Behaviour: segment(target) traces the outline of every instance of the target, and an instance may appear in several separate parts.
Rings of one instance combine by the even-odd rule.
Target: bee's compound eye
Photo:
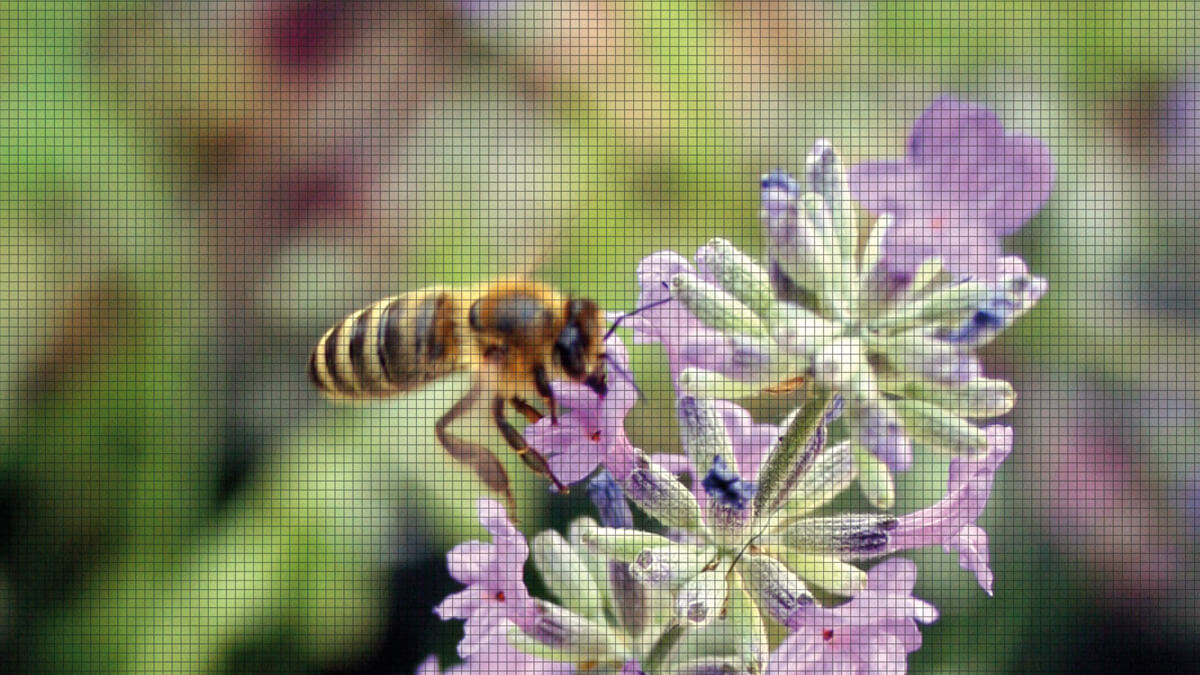
[[[583,336],[576,325],[568,323],[561,332],[554,346],[554,352],[558,359],[560,365],[565,373],[574,380],[581,380],[586,374],[586,368],[584,362],[584,355]]]
[[[481,300],[476,300],[471,306],[469,310],[469,324],[472,329],[476,331],[482,331],[483,329],[480,313],[480,304]]]

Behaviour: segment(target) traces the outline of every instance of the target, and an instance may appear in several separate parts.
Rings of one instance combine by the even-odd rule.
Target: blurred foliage
[[[455,587],[441,563],[449,546],[483,533],[473,519],[478,483],[437,448],[429,428],[467,383],[452,379],[418,395],[357,409],[326,404],[305,383],[306,350],[327,325],[373,298],[429,284],[467,282],[519,267],[618,309],[636,298],[635,265],[643,255],[667,246],[688,254],[715,235],[760,254],[756,176],[777,165],[797,170],[814,138],[831,137],[851,160],[901,154],[908,124],[936,94],[948,90],[995,106],[1009,127],[1045,138],[1060,167],[1052,203],[1009,244],[1052,282],[1045,302],[987,355],[989,370],[1013,377],[1023,400],[1012,417],[1019,444],[987,514],[998,596],[986,599],[947,555],[923,553],[920,592],[943,611],[911,662],[914,672],[1150,671],[1196,660],[1198,517],[1194,234],[1197,201],[1177,198],[1195,185],[1172,183],[1166,103],[1175,86],[1196,74],[1196,15],[1188,2],[603,2],[388,2],[305,0],[62,3],[25,0],[0,7],[0,315],[4,336],[0,388],[0,653],[7,672],[407,672],[428,652],[451,658],[457,628],[433,618],[430,608]],[[654,348],[634,348],[633,361],[648,398],[628,420],[634,443],[659,452],[676,444],[663,358]],[[554,499],[506,453],[528,532],[587,509],[581,495]],[[945,465],[930,463],[905,477],[903,508],[936,499]],[[490,443],[493,432],[483,418],[466,421],[466,434]],[[755,402],[756,414],[781,414],[767,402]]]

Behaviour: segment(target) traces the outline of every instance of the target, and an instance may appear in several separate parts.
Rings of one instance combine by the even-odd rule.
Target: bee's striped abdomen
[[[459,307],[453,296],[441,290],[426,290],[384,299],[351,315],[328,331],[318,343],[310,358],[309,371],[312,382],[326,394],[342,397],[379,397],[405,392],[460,369],[461,341],[457,330]]]

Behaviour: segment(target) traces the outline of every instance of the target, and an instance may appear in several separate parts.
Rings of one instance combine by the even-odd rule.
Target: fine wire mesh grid
[[[1200,214],[1200,27],[1190,2],[954,2],[498,0],[258,0],[126,3],[95,1],[5,6],[0,285],[5,352],[0,361],[0,671],[38,673],[825,673],[1189,672],[1200,657],[1197,279],[1195,225]]]

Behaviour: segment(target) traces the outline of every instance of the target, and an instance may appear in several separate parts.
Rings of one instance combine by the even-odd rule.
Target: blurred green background
[[[445,572],[444,551],[482,533],[473,517],[478,483],[434,445],[431,423],[467,386],[453,379],[401,400],[356,408],[327,404],[306,383],[307,350],[332,322],[379,297],[431,284],[472,281],[520,268],[614,308],[632,307],[638,259],[664,247],[688,254],[715,235],[761,255],[757,176],[776,166],[798,171],[813,140],[830,137],[850,161],[902,155],[909,124],[941,92],[992,105],[1009,128],[1045,139],[1059,168],[1049,205],[1007,244],[1052,283],[1044,302],[985,354],[987,370],[1015,380],[1017,446],[985,516],[998,583],[991,599],[941,551],[922,553],[919,592],[943,612],[909,662],[913,672],[1157,672],[1200,660],[1198,390],[1196,220],[1200,213],[1200,20],[1190,2],[749,2],[243,0],[239,2],[9,2],[0,5],[0,420],[0,661],[5,672],[407,673],[429,652],[450,663],[461,628],[434,618],[431,607],[458,587]],[[632,360],[648,397],[627,423],[635,444],[662,452],[676,443],[665,361],[657,347],[634,347]],[[507,456],[529,534],[588,511],[583,496],[555,497]],[[934,500],[944,480],[933,466],[906,475],[901,509]],[[473,419],[466,434],[495,441],[485,419]]]

